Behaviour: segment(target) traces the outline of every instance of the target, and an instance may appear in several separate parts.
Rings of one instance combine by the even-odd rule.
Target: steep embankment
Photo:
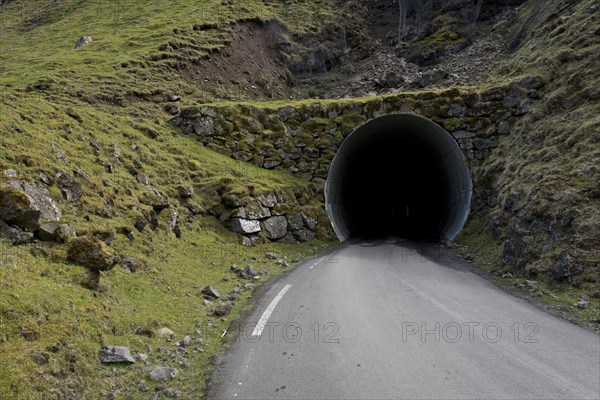
[[[598,4],[593,1],[558,1],[543,7],[532,1],[520,11],[507,34],[513,47],[521,46],[499,65],[499,71],[509,79],[516,79],[524,73],[536,73],[546,83],[530,113],[516,124],[511,135],[507,136],[480,171],[478,184],[490,188],[495,204],[489,213],[473,216],[463,236],[463,242],[468,244],[502,273],[511,272],[539,280],[537,290],[552,303],[563,303],[555,308],[564,313],[579,301],[581,309],[590,298],[600,298],[599,279],[600,207],[598,185],[600,178],[600,122],[598,118],[599,76],[595,61],[600,48],[598,25]],[[559,291],[569,286],[579,289],[560,293],[559,298],[547,296],[546,289]],[[587,323],[597,323],[597,317],[590,313],[582,317]]]

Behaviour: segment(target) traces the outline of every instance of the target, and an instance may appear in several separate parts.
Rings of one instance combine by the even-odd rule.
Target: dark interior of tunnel
[[[420,117],[399,115],[380,118],[359,128],[347,138],[338,151],[341,155],[333,161],[326,186],[326,194],[330,218],[341,240],[353,238],[376,238],[393,236],[412,239],[437,240],[453,236],[461,229],[469,210],[471,184],[469,174],[461,152],[453,138],[441,128],[433,123]]]
[[[366,237],[389,236],[397,236],[422,239],[427,238],[438,238],[440,221],[444,219],[444,192],[448,190],[436,158],[427,145],[415,135],[392,134],[394,135],[381,135],[365,144],[353,158],[343,177],[344,184],[341,188],[343,207],[347,210],[348,223],[354,236]]]

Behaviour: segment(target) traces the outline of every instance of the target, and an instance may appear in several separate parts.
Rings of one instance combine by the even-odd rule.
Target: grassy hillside
[[[498,65],[498,76],[519,81],[523,74],[538,75],[545,85],[536,89],[540,98],[532,106],[532,111],[515,126],[512,134],[504,137],[488,162],[480,168],[476,185],[493,188],[498,202],[489,215],[473,216],[458,240],[479,254],[479,262],[487,266],[488,270],[500,275],[510,272],[515,278],[503,279],[516,287],[524,286],[523,279],[537,280],[537,289],[532,294],[541,299],[562,315],[568,315],[598,330],[599,325],[600,273],[600,200],[598,186],[600,179],[600,122],[598,118],[598,105],[600,101],[600,76],[596,60],[600,50],[598,32],[599,10],[595,1],[555,1],[536,8],[536,2],[525,3],[506,25],[505,35],[509,43],[520,37],[522,45]],[[582,300],[590,304],[585,310],[574,305]]]
[[[242,192],[281,193],[290,198],[309,195],[308,183],[281,172],[268,171],[216,154],[164,123],[172,115],[164,111],[166,105],[179,106],[209,99],[199,84],[185,80],[175,67],[203,60],[228,42],[230,25],[241,19],[277,19],[289,22],[292,30],[311,29],[311,24],[327,10],[315,2],[295,2],[293,7],[259,1],[178,1],[176,5],[155,1],[112,2],[70,1],[13,1],[0,7],[0,84],[3,92],[0,101],[0,170],[15,169],[19,179],[38,180],[41,173],[53,180],[48,188],[78,235],[93,234],[112,239],[111,247],[123,257],[135,257],[140,264],[134,273],[119,267],[101,274],[99,290],[89,289],[93,278],[85,268],[65,263],[66,245],[42,242],[13,247],[7,240],[0,240],[0,399],[87,398],[150,398],[154,392],[182,394],[184,398],[202,398],[211,358],[227,338],[221,335],[246,306],[253,287],[285,271],[281,264],[292,264],[315,253],[325,245],[318,241],[302,245],[264,244],[249,248],[239,246],[239,239],[206,211],[220,200],[220,194]],[[148,209],[143,200],[157,190],[179,213],[181,240],[165,227],[161,219],[157,230],[132,231],[133,223]],[[102,345],[130,346],[132,354],[143,353],[149,357],[132,367],[104,366],[99,362],[98,351]],[[231,313],[221,318],[211,311],[219,302],[205,306],[200,290],[211,284],[234,306]],[[73,177],[83,186],[80,201],[64,201],[55,178],[60,172]],[[173,380],[162,384],[147,379],[151,366],[167,364],[179,369],[179,375]],[[251,265],[263,276],[258,282],[245,281],[229,271],[232,265]],[[178,200],[178,186],[190,187],[195,195],[185,204]],[[185,354],[172,355],[186,334],[193,339]],[[78,50],[73,47],[82,35],[91,35],[95,42]],[[173,337],[157,336],[154,332],[165,326],[174,331]],[[276,252],[277,259],[266,259],[265,252]],[[320,198],[314,198],[314,207],[321,208]],[[171,45],[177,41],[181,44],[176,51]],[[121,233],[133,233],[133,240]]]

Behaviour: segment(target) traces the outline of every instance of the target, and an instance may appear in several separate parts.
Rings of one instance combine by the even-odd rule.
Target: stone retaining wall
[[[297,176],[314,182],[324,182],[333,158],[345,137],[360,125],[377,116],[394,113],[414,113],[431,119],[452,134],[463,150],[473,175],[498,144],[501,137],[510,134],[517,119],[530,111],[529,100],[539,98],[543,82],[536,78],[530,77],[518,82],[479,91],[471,88],[396,94],[382,97],[298,102],[276,107],[269,103],[259,106],[241,104],[216,106],[210,105],[184,110],[168,123],[180,128],[184,133],[195,136],[209,148],[224,155],[268,169],[284,169]],[[494,197],[493,188],[475,187],[473,206],[476,211],[488,208]]]

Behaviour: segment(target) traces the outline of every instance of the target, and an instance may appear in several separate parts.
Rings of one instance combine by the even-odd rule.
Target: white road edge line
[[[285,294],[292,286],[291,284],[287,284],[277,295],[272,301],[262,315],[254,330],[252,334],[254,336],[260,336],[268,320],[275,308],[278,303],[282,298]]]

